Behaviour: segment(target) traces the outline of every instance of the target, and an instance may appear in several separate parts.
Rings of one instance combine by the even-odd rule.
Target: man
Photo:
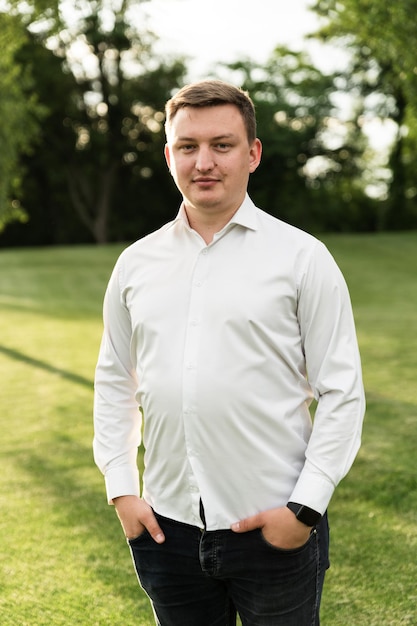
[[[360,361],[348,292],[340,272],[326,248],[313,237],[266,214],[254,206],[247,194],[248,178],[259,165],[261,154],[252,101],[243,91],[220,81],[203,81],[183,88],[166,104],[166,162],[184,201],[175,220],[126,249],[118,260],[107,289],[104,307],[104,333],[96,373],[94,458],[105,476],[109,502],[114,504],[131,549],[139,581],[151,600],[157,625],[166,626],[219,626],[235,624],[237,611],[244,626],[305,626],[319,623],[319,605],[328,555],[327,507],[336,486],[350,468],[359,447],[364,408]],[[142,416],[145,466],[141,496],[136,462]],[[308,408],[314,397],[318,402],[313,425]]]

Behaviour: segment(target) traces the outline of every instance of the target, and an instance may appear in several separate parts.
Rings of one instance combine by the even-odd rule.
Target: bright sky
[[[202,78],[216,62],[231,62],[247,56],[261,62],[267,59],[277,45],[286,45],[297,50],[303,48],[303,35],[318,29],[319,23],[318,16],[308,9],[313,0],[213,0],[209,2],[201,0],[152,0],[141,7],[149,17],[151,27],[160,38],[160,49],[172,53],[189,55],[192,59],[189,64],[189,73],[193,79]]]

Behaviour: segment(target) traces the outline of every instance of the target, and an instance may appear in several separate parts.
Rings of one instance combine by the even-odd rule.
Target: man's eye
[[[216,145],[216,149],[220,150],[221,151],[227,151],[232,146],[229,144],[224,143],[220,143]]]
[[[191,152],[195,147],[194,145],[188,144],[186,145],[184,145],[180,146],[180,150],[184,152]]]

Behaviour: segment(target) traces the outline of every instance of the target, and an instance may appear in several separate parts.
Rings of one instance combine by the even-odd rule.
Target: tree
[[[325,75],[316,68],[305,53],[295,52],[283,47],[277,47],[264,67],[247,60],[227,66],[240,76],[239,84],[249,91],[255,103],[258,121],[258,132],[263,144],[263,155],[261,165],[251,180],[250,189],[258,204],[274,214],[303,228],[311,230],[372,230],[375,226],[375,214],[373,202],[365,196],[363,176],[366,143],[362,132],[355,120],[342,122],[333,98],[336,88],[334,75]]]
[[[32,90],[33,86],[33,80],[29,69],[16,63],[16,55],[19,49],[26,41],[27,33],[15,15],[11,14],[0,13],[0,118],[3,122],[0,126],[0,207],[0,232],[4,229],[5,225],[12,220],[24,221],[27,217],[26,213],[21,204],[21,184],[23,171],[19,164],[19,156],[23,153],[28,153],[39,132],[38,121],[42,116],[44,112]]]
[[[417,97],[417,77],[415,69],[415,24],[412,18],[417,9],[417,0],[403,0],[399,3],[381,3],[376,0],[317,0],[312,9],[329,21],[321,31],[321,36],[326,38],[343,37],[345,43],[350,42],[370,52],[376,61],[387,61],[404,85],[404,91],[408,100],[415,101]]]
[[[77,138],[76,149],[68,165],[68,186],[72,203],[80,218],[99,244],[106,242],[110,237],[111,217],[118,188],[126,170],[137,180],[151,178],[154,173],[148,158],[154,149],[161,149],[163,107],[172,87],[177,84],[185,71],[182,63],[178,61],[167,64],[155,61],[152,51],[153,36],[150,32],[134,30],[129,19],[129,3],[125,0],[117,11],[103,13],[104,2],[89,2],[90,14],[80,20],[75,39],[84,45],[86,55],[91,69],[86,69],[85,63],[74,67],[78,86],[76,94],[78,113],[70,122]],[[67,59],[74,41],[68,42],[61,35],[59,50]]]
[[[165,175],[164,185],[168,196],[173,194],[171,182],[160,157],[163,149],[163,108],[166,100],[185,74],[185,68],[182,60],[160,61],[152,54],[153,34],[133,25],[132,11],[141,3],[124,0],[115,8],[115,3],[104,0],[81,1],[73,5],[72,21],[64,27],[53,11],[48,20],[39,21],[36,29],[30,24],[32,35],[25,46],[21,47],[19,60],[22,66],[30,67],[37,82],[36,89],[48,112],[44,123],[38,148],[32,157],[24,158],[28,171],[25,184],[32,215],[43,209],[42,224],[49,226],[49,237],[45,227],[41,237],[43,243],[70,241],[73,233],[75,240],[86,239],[88,233],[92,240],[103,243],[109,240],[137,236],[145,226],[143,216],[151,202],[150,181],[162,180],[161,169]],[[153,202],[157,207],[155,214],[161,213],[160,185],[156,184]],[[84,237],[74,225],[75,214],[86,231]],[[138,196],[142,198],[144,208],[138,207]],[[69,206],[74,214],[69,220]],[[64,176],[66,193],[62,193]],[[33,205],[35,195],[39,205]],[[158,162],[153,156],[158,151]]]
[[[327,19],[327,23],[317,35],[326,41],[340,41],[345,47],[349,46],[352,52],[351,63],[345,74],[346,83],[363,97],[368,98],[368,106],[374,109],[374,114],[384,119],[389,118],[395,122],[398,130],[389,159],[391,174],[389,196],[381,224],[383,228],[408,228],[417,226],[417,190],[414,180],[414,173],[409,166],[417,148],[417,75],[415,59],[415,26],[412,17],[417,9],[417,0],[404,0],[400,3],[387,4],[372,0],[318,0],[313,9]]]

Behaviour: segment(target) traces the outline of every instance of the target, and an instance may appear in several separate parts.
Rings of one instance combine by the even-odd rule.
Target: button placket
[[[206,282],[208,267],[208,252],[205,247],[199,254],[196,260],[192,280],[188,313],[187,328],[185,340],[183,368],[183,419],[186,448],[191,467],[193,467],[193,459],[198,453],[194,447],[193,434],[195,426],[193,424],[198,416],[196,399],[197,391],[198,354],[201,332],[201,317],[204,299],[204,286]],[[192,473],[189,478],[189,492],[195,506],[199,506],[199,489],[196,477]]]

